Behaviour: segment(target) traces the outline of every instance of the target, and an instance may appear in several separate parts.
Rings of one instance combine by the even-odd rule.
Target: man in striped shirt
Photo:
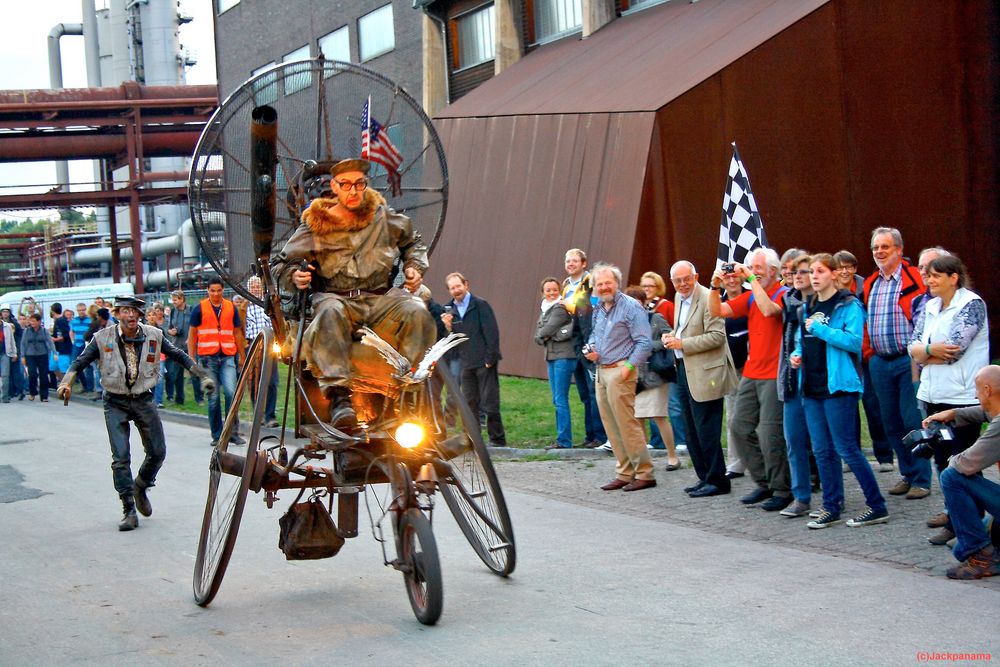
[[[604,490],[636,491],[656,486],[651,459],[647,450],[644,429],[634,413],[638,368],[647,361],[652,349],[651,330],[645,308],[636,300],[624,294],[620,289],[622,279],[620,270],[613,265],[599,264],[592,270],[594,292],[599,300],[593,312],[593,325],[586,350],[586,358],[596,364],[595,392],[601,419],[607,431],[617,462],[615,479],[600,488]]]
[[[278,384],[277,358],[266,349],[265,356],[272,366],[269,385],[265,400],[264,427],[275,427],[279,425],[276,419],[276,404]],[[262,308],[254,302],[248,302],[245,326],[245,334],[248,347],[263,329],[272,327],[270,319]],[[259,299],[264,299],[261,281],[259,277],[253,275],[248,281],[248,286],[252,294]],[[257,382],[251,383],[252,400],[256,402],[257,398],[254,394],[256,392]]]

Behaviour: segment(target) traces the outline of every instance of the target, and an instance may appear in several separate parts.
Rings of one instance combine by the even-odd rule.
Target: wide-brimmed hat
[[[370,170],[370,161],[359,158],[352,158],[338,161],[331,167],[330,172],[332,176],[336,176],[342,173],[354,171],[361,172],[367,175]]]
[[[129,307],[137,309],[141,315],[144,315],[145,306],[146,305],[144,300],[133,297],[124,297],[120,296],[115,298],[115,301],[112,308],[112,313],[116,312],[123,307]]]

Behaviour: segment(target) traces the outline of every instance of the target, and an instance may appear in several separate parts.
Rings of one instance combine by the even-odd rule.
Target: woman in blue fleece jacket
[[[858,412],[858,403],[863,387],[860,368],[865,312],[858,299],[847,290],[838,290],[835,280],[837,265],[831,255],[822,253],[812,257],[810,281],[816,294],[805,303],[790,362],[800,373],[799,385],[803,396],[803,407],[822,486],[823,506],[818,517],[807,525],[812,529],[821,529],[840,522],[844,503],[842,460],[848,465],[858,481],[865,496],[867,507],[863,514],[846,522],[852,527],[888,522],[888,512],[871,467],[861,451]]]

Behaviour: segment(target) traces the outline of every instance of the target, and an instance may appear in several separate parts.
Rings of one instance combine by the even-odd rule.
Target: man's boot
[[[330,422],[332,426],[340,430],[345,431],[356,429],[358,424],[356,415],[351,402],[351,392],[348,387],[331,387],[326,390],[327,397],[330,401]]]
[[[152,515],[152,507],[147,494],[148,484],[140,477],[136,477],[133,488],[135,509],[146,518]]]
[[[130,531],[138,527],[138,521],[133,496],[125,496],[122,498],[123,510],[123,517],[118,526],[119,531]]]

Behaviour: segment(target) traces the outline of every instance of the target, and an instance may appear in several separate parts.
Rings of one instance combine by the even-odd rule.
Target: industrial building
[[[206,272],[188,218],[186,185],[188,162],[202,128],[218,103],[216,86],[184,86],[184,69],[194,63],[192,56],[179,44],[179,27],[191,18],[179,12],[176,0],[104,0],[98,8],[94,0],[82,0],[83,23],[56,23],[48,36],[51,89],[0,92],[0,161],[13,162],[56,160],[57,178],[52,187],[32,194],[0,194],[0,210],[95,207],[97,224],[86,230],[53,224],[43,236],[11,239],[0,260],[9,260],[12,246],[17,247],[24,263],[3,275],[1,288],[73,286],[130,280],[139,292],[202,279]],[[89,89],[62,89],[61,40],[83,37]],[[68,160],[94,160],[93,177],[87,183],[69,183]]]

